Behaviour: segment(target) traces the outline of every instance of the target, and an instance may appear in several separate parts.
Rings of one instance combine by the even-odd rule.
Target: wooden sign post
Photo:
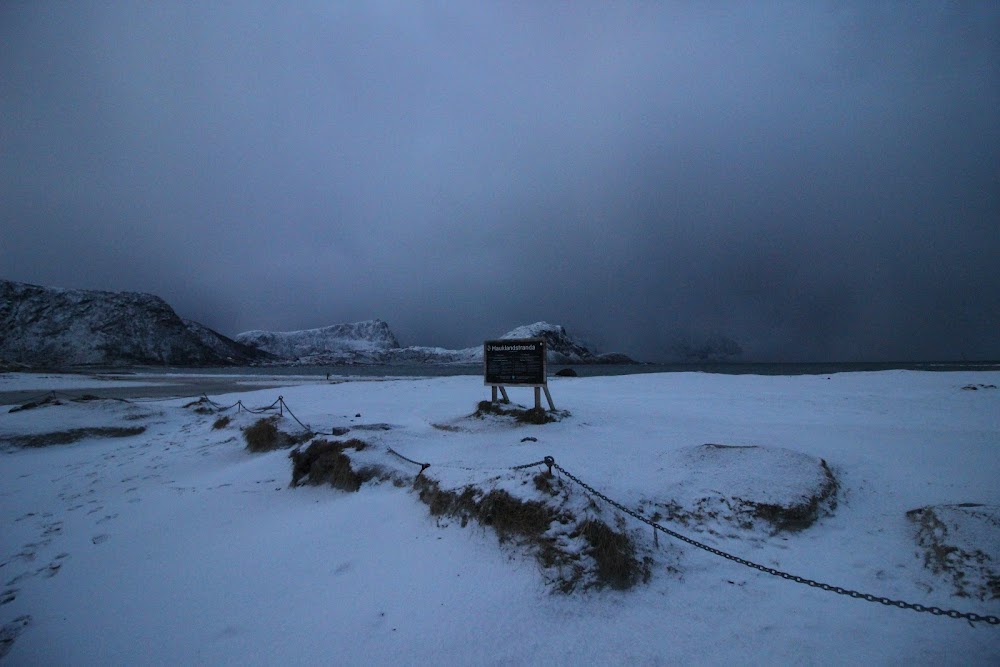
[[[492,401],[497,403],[497,389],[502,394],[504,402],[510,403],[505,387],[534,387],[535,409],[541,409],[541,391],[544,390],[550,411],[555,409],[547,384],[546,344],[544,339],[538,338],[529,339],[503,339],[484,342],[484,384],[492,387]]]

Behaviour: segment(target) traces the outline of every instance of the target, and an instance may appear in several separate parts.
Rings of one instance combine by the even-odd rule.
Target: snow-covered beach
[[[499,488],[530,500],[545,492],[532,482],[546,466],[510,470],[547,456],[618,503],[646,511],[732,492],[767,499],[796,480],[795,460],[823,460],[837,480],[836,498],[804,529],[779,531],[717,517],[669,528],[739,557],[821,582],[916,604],[990,615],[1000,614],[996,575],[1000,560],[1000,376],[997,372],[888,371],[791,377],[686,373],[551,379],[555,405],[570,414],[556,424],[532,425],[469,416],[489,393],[478,376],[312,384],[296,377],[279,387],[210,396],[219,405],[269,406],[280,394],[297,419],[320,431],[340,429],[368,444],[363,458],[397,474],[397,483],[371,481],[354,494],[325,486],[291,488],[289,450],[249,453],[241,430],[261,416],[191,404],[191,399],[60,402],[16,412],[0,411],[3,482],[0,495],[0,619],[8,664],[901,664],[997,664],[1000,660],[1000,627],[870,603],[787,581],[692,548],[619,513],[557,474],[574,506],[626,531],[649,566],[649,579],[623,591],[581,586],[569,594],[554,592],[550,573],[530,553],[479,524],[431,514],[410,485],[419,469],[388,451],[431,465],[421,474],[445,488]],[[912,510],[963,506],[944,547],[982,554],[959,591],[953,574],[930,569]],[[14,373],[2,376],[3,391],[88,393],[87,382]],[[705,444],[728,445],[736,458],[705,468]],[[68,444],[38,445],[54,434],[83,429],[96,434]],[[277,426],[294,435],[303,429],[285,412]],[[513,390],[512,400],[530,403],[530,389]]]

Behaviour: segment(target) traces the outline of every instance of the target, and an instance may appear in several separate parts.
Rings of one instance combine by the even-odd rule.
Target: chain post
[[[552,478],[552,469],[555,464],[554,458],[551,456],[547,456],[542,460],[548,468],[547,477]]]

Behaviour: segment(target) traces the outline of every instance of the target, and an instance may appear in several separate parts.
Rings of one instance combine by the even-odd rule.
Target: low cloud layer
[[[182,314],[231,335],[252,328],[289,330],[378,317],[388,320],[404,344],[471,345],[520,324],[541,319],[560,323],[599,346],[647,359],[667,359],[677,341],[724,334],[742,343],[748,358],[767,360],[900,360],[1000,358],[1000,115],[1000,9],[991,3],[756,3],[730,8],[668,3],[542,5],[538,3],[297,3],[237,3],[3,3],[0,10],[0,277],[49,285],[154,292]]]

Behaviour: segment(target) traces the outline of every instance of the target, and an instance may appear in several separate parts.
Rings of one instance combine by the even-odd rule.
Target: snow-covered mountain
[[[204,345],[213,351],[221,358],[226,359],[233,363],[249,363],[273,361],[277,361],[278,357],[268,352],[239,342],[225,336],[193,320],[183,319],[185,325],[191,333],[195,335]]]
[[[616,353],[598,354],[589,349],[581,342],[569,336],[563,326],[540,321],[535,323],[518,327],[500,337],[505,339],[524,338],[541,338],[546,341],[547,355],[549,363],[566,364],[612,363],[619,364],[635,363],[625,355]],[[482,349],[479,347],[479,356],[482,357]]]
[[[235,341],[283,358],[309,364],[344,363],[383,363],[386,352],[399,348],[399,343],[386,322],[376,319],[356,323],[338,324],[320,328],[286,332],[250,331],[237,334]]]
[[[247,331],[230,339],[196,322],[181,319],[164,300],[151,294],[53,288],[0,280],[0,368],[17,366],[48,367],[91,365],[159,364],[180,366],[273,363],[313,365],[338,364],[481,364],[484,352],[481,345],[456,350],[420,346],[402,347],[386,322],[378,319],[291,332]],[[550,364],[635,363],[621,354],[597,354],[581,342],[569,336],[563,326],[538,321],[509,331],[500,338],[545,338]]]
[[[63,289],[0,280],[0,360],[10,363],[40,366],[141,364],[200,365],[250,363],[264,357],[255,350],[241,346],[199,324],[182,320],[165,301],[156,296],[142,293]]]
[[[304,364],[339,364],[343,363],[372,364],[406,364],[429,363],[471,364],[483,362],[483,349],[481,345],[457,350],[435,347],[416,346],[400,347],[388,324],[380,319],[361,322],[335,325],[316,329],[287,332],[250,331],[236,335],[236,341],[281,357],[288,361]],[[508,331],[500,338],[542,338],[546,340],[549,362],[561,364],[612,363],[635,363],[629,357],[619,354],[597,354],[567,334],[564,327],[543,322],[538,322]]]

